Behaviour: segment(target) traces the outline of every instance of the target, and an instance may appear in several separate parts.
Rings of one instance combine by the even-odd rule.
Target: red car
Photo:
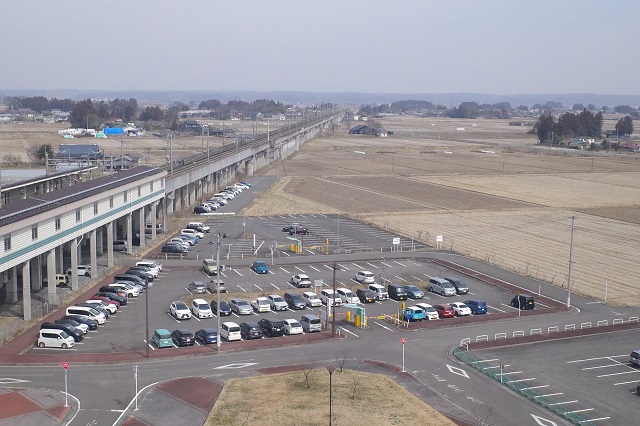
[[[437,312],[440,318],[450,318],[455,316],[455,311],[453,307],[448,304],[445,304],[441,305],[433,305],[434,308]]]
[[[105,296],[99,296],[95,295],[97,296],[93,296],[89,299],[97,300],[101,300],[107,303],[113,304],[117,306],[118,308],[120,307],[120,303],[114,300],[112,300]]]

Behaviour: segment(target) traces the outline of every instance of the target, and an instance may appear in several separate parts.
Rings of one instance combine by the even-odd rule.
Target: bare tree
[[[355,371],[351,378],[350,383],[352,387],[352,399],[356,400],[355,399],[356,392],[357,388],[361,381],[361,379],[360,375],[356,372]]]
[[[339,372],[343,372],[344,365],[345,365],[348,358],[347,354],[348,355],[346,350],[343,350],[342,353],[342,358],[339,358],[338,361]]]
[[[304,378],[306,387],[310,389],[310,379],[314,372],[315,364],[314,362],[305,362],[301,364],[301,368]]]

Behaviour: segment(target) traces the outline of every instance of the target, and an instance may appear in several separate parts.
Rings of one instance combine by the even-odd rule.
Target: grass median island
[[[329,372],[324,368],[312,369],[306,368],[296,372],[228,380],[207,420],[204,425],[327,425],[329,418]],[[333,422],[337,425],[393,425],[416,424],[430,426],[454,425],[455,424],[386,376],[349,370],[340,371],[338,367],[332,375],[333,397]]]

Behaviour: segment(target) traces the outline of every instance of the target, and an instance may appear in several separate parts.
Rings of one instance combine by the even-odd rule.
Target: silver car
[[[246,300],[242,299],[232,299],[228,302],[232,312],[236,313],[238,315],[251,315],[254,311],[252,307]]]

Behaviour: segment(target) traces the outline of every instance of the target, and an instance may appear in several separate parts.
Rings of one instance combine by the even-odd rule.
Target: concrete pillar
[[[72,290],[78,290],[79,286],[79,282],[77,273],[78,259],[78,238],[73,238],[70,243],[71,261],[71,267],[70,265],[71,272],[70,281]]]
[[[89,249],[90,253],[91,273],[92,277],[98,276],[97,253],[96,245],[97,235],[96,237],[97,232],[94,228],[90,233],[90,245]]]
[[[14,266],[11,270],[11,278],[9,284],[9,288],[7,294],[8,298],[11,303],[18,303],[18,292],[17,267]]]
[[[32,319],[31,304],[30,273],[31,265],[29,259],[27,261],[23,263],[22,270],[22,278],[23,280],[22,285],[23,301],[22,299],[23,307],[23,318],[26,322]]]
[[[107,224],[107,265],[109,268],[114,266],[113,244],[114,240],[114,222],[112,221]]]
[[[38,255],[30,261],[30,275],[32,276],[31,285],[33,290],[40,290],[42,287],[42,275],[41,260],[41,256]]]
[[[64,245],[60,245],[55,248],[56,252],[55,254],[56,268],[57,273],[61,273],[63,274],[66,272],[62,269],[64,268],[63,259]]]
[[[100,227],[97,229],[96,240],[96,251],[97,255],[102,255],[104,252],[104,227]]]
[[[174,197],[174,211],[179,211],[181,208],[182,189],[180,188],[179,188],[174,191],[175,196]]]
[[[139,209],[139,221],[140,227],[139,225],[140,245],[140,250],[144,250],[145,246],[145,226],[146,222],[145,217],[145,211],[146,209],[143,205],[143,207]],[[131,249],[132,243],[129,248]]]
[[[173,214],[173,200],[175,196],[175,192],[172,191],[170,194],[167,194],[164,199],[165,208],[164,211],[169,215]]]
[[[48,301],[49,305],[56,305],[56,285],[55,276],[56,272],[55,257],[55,249],[51,249],[46,254],[47,258],[46,262],[47,266],[48,295]]]
[[[125,238],[128,242],[132,242],[133,240],[133,217],[132,213],[128,213],[126,217],[126,234]],[[133,244],[129,244],[127,254],[131,255],[131,245]]]
[[[151,239],[154,240],[157,238],[156,227],[157,229],[157,213],[158,201],[154,201],[150,206],[150,212],[151,234]]]

